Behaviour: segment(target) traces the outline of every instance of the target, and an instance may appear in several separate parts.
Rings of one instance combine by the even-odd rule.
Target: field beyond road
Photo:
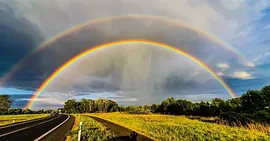
[[[155,114],[147,115],[130,114],[120,113],[93,113],[91,114],[84,114],[86,115],[98,117],[112,122],[135,131],[144,135],[152,138],[156,140],[190,141],[219,140],[224,140],[222,141],[233,140],[240,140],[244,141],[259,140],[266,141],[270,140],[270,134],[269,130],[261,131],[249,129],[242,127],[233,127],[224,125],[220,125],[213,123],[204,122],[196,120],[191,120],[184,116],[176,116]]]
[[[49,114],[24,114],[20,115],[1,115],[0,118],[0,126],[13,123],[13,119],[14,121],[14,123],[21,122],[29,120],[31,120],[44,117],[49,116]]]

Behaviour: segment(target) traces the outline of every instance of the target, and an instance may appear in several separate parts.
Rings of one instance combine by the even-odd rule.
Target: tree
[[[161,106],[160,106],[163,113],[168,114],[172,114],[173,112],[174,106],[176,103],[175,99],[173,97],[169,97],[171,98],[168,98],[162,101]]]
[[[120,106],[119,109],[120,112],[125,112],[126,110],[125,106]]]
[[[97,109],[95,101],[91,99],[88,99],[88,108],[87,108],[89,113],[96,112],[96,108]]]
[[[108,104],[109,102],[107,112],[114,112],[119,111],[119,108],[117,103],[111,100],[108,100]]]
[[[201,101],[199,104],[199,115],[202,116],[212,116],[213,115],[209,102],[207,102]]]
[[[96,100],[97,110],[97,111],[102,112],[104,111],[104,107],[106,106],[103,106],[103,102],[104,104],[103,99],[99,98]]]
[[[22,109],[16,109],[18,108],[14,109],[16,108],[12,108],[8,110],[8,114],[11,115],[23,114],[22,113]]]
[[[9,95],[0,95],[0,114],[4,114],[8,113],[8,109],[9,109],[12,103],[12,102]]]
[[[187,115],[191,113],[193,109],[193,104],[192,102],[187,100],[182,100],[180,99],[176,101],[177,108],[176,106],[175,113],[178,115]]]
[[[22,113],[27,114],[32,114],[34,112],[29,109],[26,109],[22,111],[24,112]]]
[[[81,111],[79,112],[84,113],[88,112],[88,101],[84,98],[82,98],[80,102],[81,106]]]
[[[76,113],[77,109],[76,111],[76,100],[75,99],[71,99],[71,100],[66,101],[64,105],[64,109],[66,113]]]
[[[85,107],[83,107],[81,102],[77,102],[76,100],[75,105],[75,106],[72,113],[82,113],[84,108]]]
[[[232,112],[232,111],[234,112],[241,113],[242,109],[242,103],[240,98],[235,98],[231,99],[228,99],[225,103],[225,108],[223,112]]]
[[[266,107],[270,108],[270,85],[268,85],[264,86],[261,90],[261,93],[263,97],[266,101],[266,105],[267,103]]]
[[[224,112],[226,108],[226,104],[224,100],[219,98],[215,98],[213,99],[212,99],[211,103],[211,107],[213,114],[213,116],[217,116],[222,112]]]
[[[157,112],[158,106],[157,104],[152,104],[150,107],[152,113],[153,113]]]
[[[257,111],[263,110],[265,108],[266,102],[263,96],[260,92],[259,90],[248,90],[246,93],[241,96],[241,97],[243,112],[249,113],[253,113]]]
[[[45,113],[44,109],[42,109],[35,112],[38,114],[40,114]]]

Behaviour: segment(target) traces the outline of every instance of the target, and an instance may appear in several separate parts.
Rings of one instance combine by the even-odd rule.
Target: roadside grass
[[[71,114],[71,116],[74,116],[74,122],[72,128],[70,132],[72,132],[78,129],[79,127],[79,123],[80,121],[77,115],[75,114]],[[71,136],[67,135],[65,141],[71,141]]]
[[[67,133],[67,137],[66,141],[76,141],[78,140],[79,124],[81,120],[82,122],[82,126],[81,141],[104,141],[116,137],[110,130],[100,123],[96,121],[89,117],[81,115],[79,119],[78,115],[73,115],[75,118],[74,124],[72,128],[72,130]]]
[[[93,113],[88,115],[99,117],[136,131],[142,134],[150,137],[156,140],[165,141],[165,140],[182,141],[205,141],[214,140],[229,141],[233,140],[250,141],[254,140],[259,141],[270,141],[270,134],[269,130],[261,130],[254,127],[251,128],[247,127],[233,127],[225,125],[199,121],[200,120],[192,120],[184,116],[161,115],[159,114],[143,115],[120,113]],[[269,127],[258,127],[261,128],[269,129]]]
[[[50,115],[48,114],[23,114],[21,115],[1,115],[0,118],[0,126],[13,123],[13,119],[14,121],[14,123],[25,121],[34,119],[39,118],[45,117]]]

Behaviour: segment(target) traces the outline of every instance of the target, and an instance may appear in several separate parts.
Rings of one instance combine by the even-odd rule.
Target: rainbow
[[[0,82],[0,86],[4,84],[7,80],[9,80],[11,76],[20,69],[23,64],[29,59],[30,59],[33,54],[47,47],[59,39],[70,34],[74,32],[90,25],[98,24],[104,22],[113,21],[111,20],[129,19],[129,18],[145,20],[149,19],[158,21],[163,22],[181,27],[192,31],[198,33],[198,34],[206,37],[215,43],[223,47],[231,52],[237,56],[241,58],[241,60],[246,61],[248,62],[246,63],[252,66],[253,64],[252,62],[248,61],[248,59],[239,51],[226,42],[221,39],[213,34],[210,33],[206,31],[195,27],[189,24],[187,24],[179,20],[169,18],[165,17],[150,15],[143,15],[133,14],[131,15],[125,15],[117,16],[105,17],[97,19],[94,19],[77,25],[60,33],[46,41],[41,44],[28,55],[12,67],[8,73],[3,76],[1,81]]]
[[[124,41],[110,42],[112,43],[102,44],[102,45],[91,48],[81,53],[69,60],[65,63],[49,76],[37,90],[32,97],[28,103],[25,107],[25,109],[30,108],[33,104],[35,100],[54,79],[55,78],[63,71],[80,59],[86,56],[91,53],[93,53],[98,50],[105,48],[111,47],[116,45],[127,44],[138,43],[150,45],[153,45],[165,48],[178,53],[185,56],[186,57],[195,62],[206,70],[214,77],[218,80],[218,81],[233,98],[237,97],[233,91],[220,76],[215,73],[212,69],[203,62],[197,58],[175,47],[171,46],[165,44],[152,41],[142,40],[122,40]]]

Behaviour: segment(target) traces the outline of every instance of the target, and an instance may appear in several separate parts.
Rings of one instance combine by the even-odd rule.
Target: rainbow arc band
[[[68,69],[68,67],[74,63],[75,63],[80,59],[86,56],[99,50],[104,48],[108,48],[116,45],[127,44],[139,43],[141,44],[152,45],[165,48],[183,55],[196,63],[201,66],[213,76],[224,88],[233,98],[237,97],[235,93],[233,91],[219,75],[215,73],[212,69],[203,62],[194,56],[177,48],[169,45],[157,42],[145,40],[123,40],[121,41],[113,42],[105,44],[100,45],[89,49],[81,53],[69,60],[61,66],[46,79],[43,83],[37,90],[31,99],[25,107],[25,109],[30,108],[33,104],[35,100],[46,88],[60,73],[66,69]]]
[[[241,60],[247,61],[249,63],[254,64],[238,50],[233,47],[228,43],[224,41],[215,35],[210,33],[206,31],[195,27],[190,24],[185,23],[179,20],[160,16],[150,15],[130,14],[131,15],[127,15],[113,16],[100,18],[91,20],[77,25],[62,32],[58,34],[46,41],[41,44],[31,52],[25,57],[22,59],[16,64],[2,77],[0,82],[0,86],[2,85],[14,75],[21,67],[27,60],[31,58],[31,56],[37,52],[42,50],[59,39],[64,37],[70,34],[83,28],[88,26],[106,22],[115,20],[128,19],[149,20],[149,19],[174,25],[190,30],[206,37],[215,43],[226,49],[231,52],[237,56],[241,58]]]

